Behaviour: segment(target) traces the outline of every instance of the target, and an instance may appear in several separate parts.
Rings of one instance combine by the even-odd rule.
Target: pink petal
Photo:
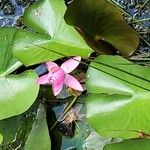
[[[41,84],[45,84],[49,83],[49,75],[47,74],[45,75],[44,75],[40,77],[37,79],[36,83]]]
[[[75,56],[77,57],[74,57],[64,62],[61,66],[61,67],[64,71],[66,73],[70,73],[71,72],[79,65],[81,58],[80,56]]]
[[[47,68],[50,73],[51,71],[54,67],[58,67],[59,66],[55,63],[50,61],[48,62],[46,62]]]
[[[59,82],[61,83],[56,83],[52,84],[52,89],[54,96],[57,96],[61,91],[63,87],[63,82]]]
[[[77,79],[72,76],[68,74],[67,73],[64,81],[64,82],[66,85],[74,89],[79,91],[83,91],[83,89],[81,85]]]

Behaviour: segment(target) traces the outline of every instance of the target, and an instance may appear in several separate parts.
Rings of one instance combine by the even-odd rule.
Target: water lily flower
[[[81,85],[78,80],[68,73],[72,72],[79,64],[81,59],[81,57],[80,56],[76,56],[66,61],[59,67],[56,63],[52,62],[47,62],[46,64],[49,72],[46,74],[40,77],[39,78],[37,81],[38,84],[48,84],[52,85],[52,90],[55,96],[57,96],[61,91],[63,87],[63,85],[66,85],[74,89],[79,91],[83,91],[83,89]]]

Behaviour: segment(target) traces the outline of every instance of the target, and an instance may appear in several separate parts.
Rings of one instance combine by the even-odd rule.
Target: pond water
[[[15,26],[17,23],[17,19],[18,21],[19,17],[23,15],[25,9],[29,4],[34,2],[36,0],[0,0],[0,26]]]

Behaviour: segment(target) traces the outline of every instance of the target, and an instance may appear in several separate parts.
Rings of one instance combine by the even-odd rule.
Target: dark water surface
[[[18,21],[19,17],[23,15],[24,11],[27,6],[35,1],[36,0],[0,0],[0,25],[1,27],[6,26],[10,26],[8,27],[15,26],[17,23],[17,19]]]

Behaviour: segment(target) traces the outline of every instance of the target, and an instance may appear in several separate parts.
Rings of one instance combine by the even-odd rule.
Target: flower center
[[[49,82],[53,84],[55,83],[59,84],[58,83],[64,82],[65,76],[65,72],[59,67],[55,67],[51,69],[50,74]]]

